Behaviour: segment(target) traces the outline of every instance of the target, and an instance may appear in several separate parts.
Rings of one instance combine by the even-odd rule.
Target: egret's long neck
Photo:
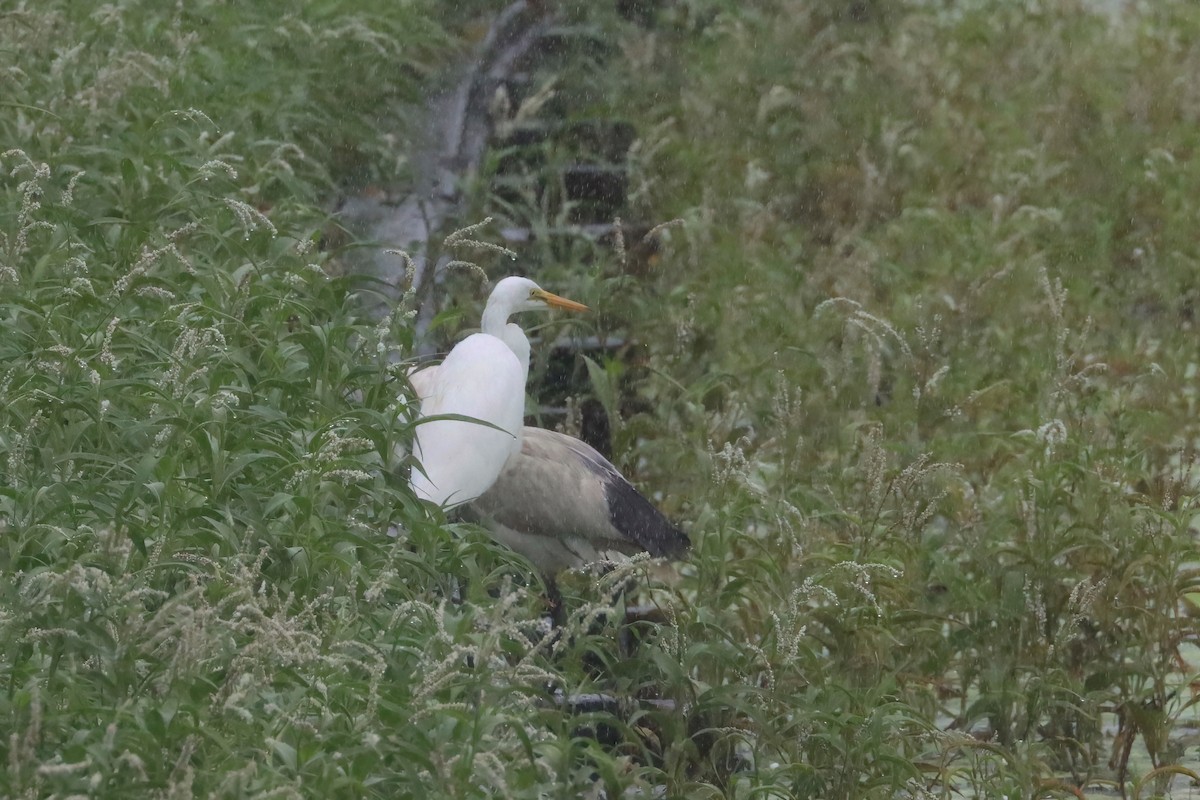
[[[522,366],[525,375],[528,376],[531,348],[529,341],[519,325],[512,323],[506,324],[498,337],[508,346],[517,357]]]
[[[481,322],[481,332],[498,338],[506,344],[518,358],[526,375],[528,374],[531,350],[530,342],[518,324],[507,322],[510,311],[495,304],[488,304],[483,311]]]
[[[481,332],[494,336],[501,339],[505,339],[505,330],[508,318],[510,312],[496,304],[489,303],[484,310],[481,321]]]

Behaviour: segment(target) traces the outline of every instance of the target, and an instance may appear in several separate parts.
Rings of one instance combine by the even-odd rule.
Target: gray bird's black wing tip
[[[686,556],[692,545],[689,537],[656,508],[627,481],[614,471],[605,482],[605,497],[607,502],[610,522],[622,536],[649,552],[652,556],[678,559]]]

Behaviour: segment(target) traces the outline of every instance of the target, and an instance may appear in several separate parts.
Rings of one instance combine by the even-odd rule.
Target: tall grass
[[[533,604],[477,539],[456,539],[420,512],[389,461],[402,430],[403,384],[390,369],[390,351],[412,343],[399,314],[392,328],[362,322],[354,293],[366,288],[336,274],[317,245],[336,180],[392,169],[397,154],[377,128],[394,116],[396,100],[414,95],[440,36],[426,9],[309,7],[290,15],[210,3],[164,10],[155,5],[90,8],[64,2],[6,12],[7,71],[0,154],[0,294],[4,477],[0,487],[3,673],[3,796],[328,796],[464,794],[493,772],[500,784],[539,774],[527,755],[544,733],[530,733],[531,694],[548,680],[545,667],[526,665],[527,635],[503,614],[516,603]],[[446,604],[455,577],[471,579],[465,605]],[[495,662],[522,652],[503,670]]]
[[[1115,20],[1065,3],[981,4],[944,10],[866,4],[852,15],[841,4],[771,2],[742,5],[679,3],[663,27],[626,48],[646,76],[641,89],[644,212],[688,220],[662,263],[664,298],[635,301],[649,368],[639,386],[659,412],[627,421],[623,446],[700,529],[695,614],[732,639],[727,659],[696,658],[692,672],[724,697],[723,730],[745,769],[744,783],[787,796],[856,796],[926,791],[1029,796],[1112,780],[1128,790],[1158,764],[1199,764],[1192,736],[1195,625],[1183,598],[1195,588],[1195,242],[1178,228],[1196,209],[1185,196],[1195,139],[1193,97],[1152,89],[1187,79],[1195,54],[1180,43],[1198,22],[1187,3],[1167,3]],[[775,740],[779,749],[747,763],[746,753]]]

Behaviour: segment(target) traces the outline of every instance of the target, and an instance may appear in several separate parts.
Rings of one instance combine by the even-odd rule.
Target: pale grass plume
[[[1023,534],[1026,541],[1034,541],[1039,535],[1038,508],[1033,487],[1039,483],[1031,472],[1025,475],[1025,485],[1021,488],[1017,506],[1019,518],[1023,524]]]
[[[138,261],[114,283],[113,294],[118,298],[124,295],[135,281],[151,272],[166,255],[173,256],[190,273],[194,272],[194,268],[179,248],[179,242],[198,229],[198,224],[193,222],[184,225],[167,234],[167,243],[156,248],[143,245]]]
[[[458,641],[445,628],[447,609],[446,600],[441,601],[432,617],[434,626],[427,650],[422,657],[419,672],[425,676],[414,690],[414,703],[420,710],[418,716],[432,714],[442,701],[438,698],[442,691],[463,678],[463,666],[468,660],[476,664],[489,664],[491,668],[488,680],[491,686],[498,688],[513,688],[539,686],[554,682],[555,676],[537,664],[537,658],[547,645],[546,640],[532,641],[524,631],[521,615],[514,613],[514,606],[525,601],[528,592],[506,579],[495,602],[490,607],[479,607],[475,620],[475,633],[466,642]],[[507,692],[506,696],[516,709],[531,708],[532,699],[522,693]],[[506,654],[505,644],[515,641],[524,654],[510,659]]]
[[[1024,588],[1024,598],[1026,611],[1032,619],[1034,635],[1038,641],[1047,645],[1052,652],[1047,655],[1051,655],[1054,647],[1054,642],[1048,640],[1047,622],[1048,618],[1044,592],[1036,590],[1030,579],[1027,579]]]
[[[53,226],[48,222],[37,218],[42,208],[41,199],[44,195],[46,182],[52,177],[49,165],[44,162],[35,162],[25,151],[18,149],[11,149],[0,154],[0,160],[17,160],[16,164],[9,172],[9,177],[15,177],[28,171],[29,177],[18,184],[17,189],[21,196],[21,203],[17,216],[17,230],[16,237],[12,244],[12,254],[19,256],[27,252],[29,235],[38,229],[53,230]],[[8,275],[10,281],[15,282],[16,271],[9,265],[3,275]]]
[[[491,100],[489,111],[492,118],[496,135],[503,139],[509,136],[520,124],[537,116],[545,105],[555,97],[557,93],[554,88],[558,81],[558,77],[550,77],[524,99],[514,112],[512,108],[512,100],[506,87],[502,84],[496,91]]]
[[[482,282],[487,283],[487,276],[485,271],[479,265],[469,261],[461,260],[451,260],[443,265],[443,270],[449,270],[456,269],[468,271],[474,273]]]
[[[613,249],[618,264],[623,268],[627,265],[627,255],[625,238],[621,218],[618,216],[613,218],[612,227],[614,239],[613,244]]]
[[[1071,621],[1061,626],[1055,644],[1060,648],[1072,641],[1087,637],[1083,627],[1092,612],[1104,598],[1104,593],[1107,586],[1107,579],[1086,576],[1072,588],[1067,604],[1067,612]]]
[[[807,620],[814,610],[824,605],[835,607],[841,604],[837,594],[827,587],[816,582],[813,577],[808,577],[801,584],[790,592],[782,608],[770,612],[773,623],[771,630],[776,639],[776,653],[782,666],[793,666],[799,659],[807,639]]]
[[[473,773],[485,781],[485,785],[489,786],[502,797],[511,796],[505,776],[506,772],[505,764],[501,760],[496,753],[489,751],[475,752],[473,760]]]
[[[742,485],[749,485],[751,481],[750,471],[751,465],[745,453],[744,447],[749,446],[749,440],[743,436],[735,443],[726,442],[720,451],[715,451],[710,443],[709,450],[713,465],[713,481],[719,487],[724,487],[731,484]]]
[[[349,452],[361,452],[370,450],[373,446],[372,442],[364,437],[347,437],[333,431],[322,444],[318,452],[318,460],[325,462],[332,462]]]
[[[941,313],[933,313],[929,327],[921,324],[916,325],[914,329],[921,352],[927,361],[932,361],[940,347],[943,335],[943,319]],[[933,394],[943,379],[950,371],[950,365],[944,363],[922,382],[918,381],[914,383],[913,390],[914,400],[919,402],[923,395]]]
[[[268,708],[272,695],[269,676],[279,667],[300,669],[361,670],[371,676],[375,687],[384,669],[377,655],[343,642],[327,645],[321,621],[333,596],[327,591],[296,607],[295,598],[267,585],[261,578],[263,553],[256,557],[238,559],[231,565],[210,564],[208,574],[193,574],[189,587],[164,601],[155,613],[139,625],[143,628],[139,635],[150,653],[166,662],[166,669],[155,679],[165,686],[207,669],[215,662],[225,664],[231,652],[236,654],[227,664],[226,681],[211,694],[212,707],[242,719]],[[214,579],[228,586],[228,594],[216,600],[209,600],[204,587]],[[186,552],[172,557],[185,560]]]
[[[153,286],[143,286],[136,289],[136,294],[141,297],[158,300],[170,303],[176,301],[176,295],[171,291],[161,287]]]
[[[308,157],[300,147],[292,143],[283,143],[276,147],[262,167],[263,172],[275,171],[291,176],[296,174],[289,157],[299,161],[309,161]]]
[[[773,418],[780,423],[798,423],[803,420],[803,408],[802,404],[803,390],[800,386],[794,386],[783,371],[779,369],[776,373],[771,405]]]
[[[378,30],[366,19],[360,16],[350,16],[343,19],[339,25],[333,26],[323,25],[315,30],[296,19],[291,20],[304,29],[309,37],[340,42],[351,41],[371,49],[376,56],[383,58],[394,58],[395,42],[386,32]]]
[[[1069,331],[1065,318],[1065,310],[1067,298],[1067,292],[1060,278],[1052,278],[1043,263],[1038,267],[1038,280],[1050,312],[1055,338],[1055,355],[1059,373],[1064,375],[1069,371],[1071,364],[1066,347]]]
[[[60,754],[56,754],[50,762],[40,764],[37,769],[39,776],[45,777],[66,775],[86,771],[92,767],[93,762],[91,758],[87,757],[77,762],[63,762]]]
[[[776,525],[789,545],[790,556],[797,559],[803,556],[807,549],[806,545],[801,536],[804,513],[794,505],[784,499],[780,499],[775,517]]]
[[[859,308],[846,320],[848,324],[867,332],[882,348],[885,341],[889,339],[895,342],[905,357],[911,360],[913,355],[909,345],[902,335],[895,329],[891,323]],[[818,305],[818,311],[822,307]]]
[[[176,431],[176,426],[172,424],[165,424],[158,432],[153,440],[153,447],[160,450],[166,446]]]
[[[201,362],[205,359],[224,352],[227,346],[226,339],[220,330],[212,326],[198,328],[185,326],[177,338],[169,359],[170,365],[159,381],[160,386],[168,390],[172,398],[179,399],[184,395],[191,383],[206,374],[209,368]],[[179,321],[183,323],[185,315],[181,315]]]
[[[1059,447],[1067,441],[1068,435],[1066,424],[1060,419],[1055,418],[1044,423],[1036,430],[1036,440],[1043,445],[1045,457],[1049,458],[1053,456]]]
[[[762,671],[762,676],[765,680],[765,688],[769,691],[773,691],[777,684],[777,678],[769,656],[764,648],[753,642],[746,641],[742,644],[758,658],[758,662]]]
[[[184,679],[209,660],[215,657],[229,640],[220,630],[220,610],[205,601],[205,590],[199,575],[193,575],[188,582],[188,586],[160,605],[155,613],[145,621],[142,633],[145,638],[147,652],[165,660],[165,667],[157,682],[164,690],[177,679]],[[178,554],[180,561],[187,563],[193,560],[186,557],[191,554]],[[207,558],[201,566],[216,569]]]
[[[141,757],[125,749],[117,758],[116,762],[118,766],[126,767],[138,775],[139,779],[143,781],[148,780],[148,776],[145,763]]]
[[[920,394],[929,395],[934,394],[944,378],[950,373],[950,365],[943,365],[937,369],[921,387],[914,386],[914,392],[918,395],[916,399],[920,400]]]
[[[232,198],[225,198],[225,204],[233,213],[247,236],[260,228],[264,229],[273,237],[277,236],[278,232],[275,226],[266,215],[253,206],[243,201]]]
[[[696,337],[696,309],[697,299],[695,293],[689,292],[687,296],[687,306],[676,322],[675,336],[677,352],[683,355],[690,349]]]
[[[412,324],[412,320],[416,318],[416,266],[411,255],[401,249],[385,249],[384,252],[401,259],[404,265],[404,292],[396,303],[388,308],[388,312],[381,317],[372,332],[376,354],[384,358],[394,356],[398,359],[403,356],[402,348],[392,340],[391,331],[397,320],[401,320],[403,324]]]
[[[866,428],[863,439],[862,452],[860,459],[860,467],[866,479],[867,497],[871,506],[878,508],[882,506],[888,486],[886,479],[888,459],[887,454],[882,444],[883,432],[881,424],[872,424]]]
[[[314,235],[310,235],[299,238],[296,243],[294,249],[297,256],[303,258],[307,257],[317,248],[317,243]]]
[[[154,800],[193,800],[194,795],[193,788],[195,777],[195,770],[192,764],[192,758],[198,745],[198,736],[193,734],[187,737],[175,760],[165,789],[160,790],[153,795]]]
[[[35,362],[35,366],[40,372],[57,377],[63,375],[63,366],[61,362],[47,359],[41,359]]]
[[[179,119],[194,123],[201,123],[209,128],[213,130],[219,131],[219,126],[202,110],[194,107],[190,107],[186,109],[176,109],[169,112],[169,116]]]
[[[322,472],[322,479],[340,482],[345,488],[358,483],[367,483],[373,480],[374,476],[364,470],[354,469],[335,469]]]
[[[209,141],[211,137],[210,131],[206,130],[201,132],[198,138],[200,143],[205,144],[207,149],[210,153],[215,153],[220,150],[233,141],[236,136],[236,131],[232,130],[221,132],[218,128],[215,132],[219,134],[215,140]],[[235,161],[242,161],[240,157],[226,155],[226,159],[231,159]]]
[[[748,192],[752,193],[760,187],[769,183],[772,178],[772,173],[766,170],[755,160],[749,160],[746,165],[743,183],[744,189]]]
[[[837,571],[848,572],[852,577],[852,585],[875,612],[876,616],[882,616],[883,610],[876,596],[872,587],[873,574],[878,573],[892,579],[900,578],[903,573],[898,569],[889,565],[880,563],[862,563],[854,561],[843,561],[830,568],[829,573]]]
[[[565,412],[562,421],[556,425],[555,430],[560,433],[579,438],[582,430],[582,410],[579,398],[572,394],[564,400]]]
[[[380,323],[377,327],[377,333],[382,343],[384,335],[390,330],[390,324],[398,311],[402,319],[409,321],[416,317],[417,311],[415,299],[418,290],[417,281],[417,266],[412,257],[407,251],[400,249],[388,249],[383,251],[400,259],[404,265],[405,275],[405,290],[398,303]]]
[[[654,559],[646,552],[639,552],[616,561],[610,561],[595,565],[596,573],[594,588],[598,595],[605,596],[617,593],[633,579],[638,578],[645,578],[647,563]]]
[[[71,281],[67,288],[64,290],[64,294],[74,297],[95,297],[96,293],[91,281],[84,277],[76,276]]]
[[[962,464],[951,462],[935,462],[929,454],[921,454],[898,474],[891,484],[891,491],[903,508],[901,523],[904,529],[918,535],[927,525],[944,499],[948,496],[949,490],[943,486],[937,487],[931,496],[925,485],[938,473],[949,473],[953,476],[961,475],[965,469]]]
[[[22,485],[21,475],[25,470],[30,448],[31,442],[35,441],[39,431],[45,419],[45,411],[39,410],[34,414],[20,431],[13,431],[9,446],[8,458],[6,463],[8,486],[15,486]]]
[[[502,255],[511,260],[517,260],[517,254],[508,248],[474,238],[477,233],[493,221],[493,217],[487,217],[482,221],[455,231],[448,235],[444,240],[444,245],[448,248],[453,249],[459,247]],[[475,266],[465,262],[450,262],[462,266]]]
[[[72,594],[80,598],[92,608],[101,608],[106,607],[110,593],[114,591],[114,577],[108,570],[75,562],[63,572],[44,571],[28,576],[20,583],[19,595],[33,607],[48,598],[62,594]]]
[[[73,96],[74,102],[92,112],[97,119],[102,118],[101,107],[113,107],[132,89],[139,87],[151,88],[165,97],[169,91],[169,81],[167,76],[171,67],[170,59],[157,57],[143,51],[126,51],[117,53],[110,53],[111,58],[96,71],[91,81]]]
[[[78,56],[86,51],[88,47],[88,42],[79,42],[73,46],[59,52],[50,65],[49,74],[55,78],[60,78],[66,72],[74,68],[78,61]]]
[[[83,642],[82,636],[76,631],[65,628],[43,628],[36,626],[30,626],[19,640],[28,643],[38,643],[58,640]]]
[[[1181,449],[1171,456],[1164,478],[1165,489],[1163,494],[1162,507],[1164,511],[1171,511],[1178,505],[1179,509],[1188,510],[1195,508],[1200,495],[1200,459],[1189,449]],[[4,393],[0,391],[0,397]]]
[[[70,207],[74,201],[74,194],[77,188],[79,181],[86,175],[86,171],[82,170],[77,170],[71,176],[66,187],[61,194],[60,203],[65,207]]]
[[[588,630],[603,623],[605,619],[611,619],[613,614],[616,610],[612,604],[599,600],[590,600],[573,609],[568,619],[567,627],[576,630]],[[556,657],[567,651],[569,643],[566,637],[558,636],[550,636],[551,643],[550,652],[552,657]]]
[[[341,482],[344,487],[373,480],[374,475],[363,469],[345,466],[342,461],[349,452],[360,453],[373,447],[370,441],[361,437],[344,437],[335,432],[322,442],[316,451],[305,454],[303,460],[304,466],[297,470],[286,484],[287,488],[293,490],[311,478]]]
[[[877,398],[881,386],[884,356],[890,352],[892,344],[897,348],[904,361],[911,366],[916,362],[912,349],[903,335],[888,321],[865,310],[860,303],[845,297],[835,297],[826,300],[816,306],[813,313],[813,319],[818,319],[836,309],[842,313],[843,324],[848,338],[856,334],[862,337],[864,352],[867,362],[866,382],[869,396]],[[844,370],[849,370],[851,353],[847,347],[844,351]],[[920,384],[913,386],[916,399],[920,400]]]
[[[225,161],[220,159],[210,159],[200,166],[197,171],[197,177],[202,181],[208,181],[214,178],[218,172],[223,173],[228,180],[236,180],[238,176],[237,170],[232,165]]]
[[[82,276],[86,276],[89,272],[89,268],[85,259],[77,255],[73,255],[66,259],[63,264],[64,271],[77,278]]]

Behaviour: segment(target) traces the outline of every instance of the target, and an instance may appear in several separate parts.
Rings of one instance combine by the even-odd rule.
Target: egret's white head
[[[487,305],[507,309],[509,314],[524,311],[558,308],[575,311],[588,311],[586,306],[551,293],[543,289],[536,283],[528,278],[513,276],[509,276],[498,282],[490,295]]]
[[[510,315],[524,311],[547,310],[554,308],[575,311],[587,311],[589,307],[546,291],[533,281],[525,277],[509,276],[498,282],[490,295],[484,311],[482,329],[494,335],[503,327]]]

